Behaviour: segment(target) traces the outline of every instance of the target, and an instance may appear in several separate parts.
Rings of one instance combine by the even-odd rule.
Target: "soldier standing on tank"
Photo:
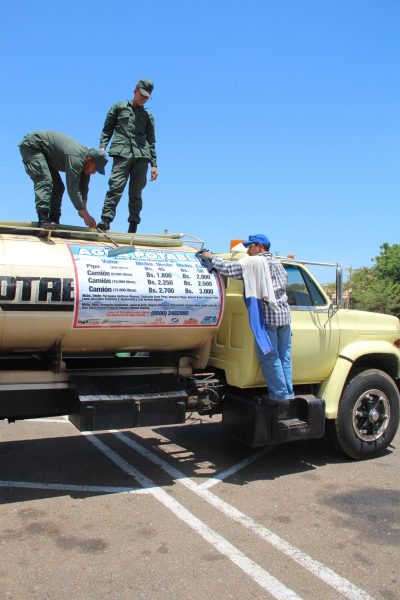
[[[104,150],[112,137],[109,153],[113,158],[113,164],[109,182],[109,188],[105,199],[100,222],[96,226],[105,231],[110,228],[110,222],[114,219],[117,207],[129,178],[129,233],[135,233],[140,222],[140,214],[142,207],[142,190],[146,186],[148,166],[149,162],[151,166],[151,181],[155,181],[158,177],[154,118],[152,114],[145,110],[144,106],[149,99],[154,88],[154,84],[148,79],[141,79],[135,87],[132,100],[119,102],[111,106],[106,117],[100,140],[100,148]]]
[[[65,188],[64,184],[60,176],[59,171],[65,172],[67,191],[74,206],[88,227],[94,228],[96,224],[95,220],[88,212],[86,207],[90,176],[97,172],[104,174],[107,161],[106,153],[102,150],[88,147],[61,133],[53,131],[36,131],[25,136],[19,146],[26,172],[34,183],[36,209],[39,221],[39,227],[47,229],[55,229],[60,220],[62,199]]]

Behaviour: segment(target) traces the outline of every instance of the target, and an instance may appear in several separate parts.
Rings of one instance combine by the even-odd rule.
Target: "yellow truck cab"
[[[280,257],[288,275],[288,298],[291,309],[293,340],[292,348],[293,382],[297,399],[292,402],[293,432],[288,431],[287,439],[301,438],[301,434],[295,432],[296,418],[308,413],[304,406],[304,395],[323,400],[327,430],[336,446],[353,459],[380,454],[388,445],[397,431],[399,416],[400,322],[397,317],[342,308],[341,293],[341,268],[337,264],[298,261]],[[209,365],[223,372],[227,384],[236,390],[231,402],[226,401],[230,430],[239,438],[240,420],[255,410],[250,397],[250,409],[246,412],[237,390],[253,390],[265,385],[255,354],[254,343],[243,298],[243,285],[241,281],[226,278],[226,301],[224,317],[212,344]],[[307,264],[336,267],[337,305],[333,303],[308,269]],[[247,435],[254,445],[261,445],[266,435],[248,431]],[[228,259],[238,260],[244,256],[243,252],[220,255]]]
[[[323,436],[326,429],[338,449],[353,459],[377,456],[387,448],[396,433],[399,419],[400,320],[391,316],[342,309],[340,269],[337,265],[337,305],[333,305],[304,262],[281,258],[289,277],[288,297],[291,308],[293,335],[293,378],[295,394],[285,418],[264,402],[266,388],[256,357],[240,280],[222,278],[197,256],[204,243],[198,238],[181,234],[127,234],[60,225],[55,231],[43,231],[34,223],[0,223],[0,419],[14,420],[66,414],[79,430],[117,429],[185,422],[187,411],[212,415],[220,412],[225,433],[252,447]],[[236,251],[226,258],[238,259],[244,254]]]

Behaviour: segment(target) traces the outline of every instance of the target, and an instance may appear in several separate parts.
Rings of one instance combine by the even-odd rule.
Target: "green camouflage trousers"
[[[102,212],[101,218],[111,222],[114,218],[116,213],[116,209],[124,191],[128,179],[129,177],[129,186],[128,190],[129,196],[129,216],[128,221],[134,223],[140,223],[140,214],[142,207],[142,197],[141,193],[147,182],[147,173],[149,161],[147,158],[125,158],[117,156],[113,158],[113,164],[111,174],[109,180],[109,189],[106,195]]]
[[[44,214],[48,215],[51,221],[59,222],[61,211],[61,203],[65,187],[58,171],[48,164],[45,155],[37,149],[24,143],[25,137],[19,147],[26,173],[32,180],[34,184],[35,200],[36,210],[38,214]]]

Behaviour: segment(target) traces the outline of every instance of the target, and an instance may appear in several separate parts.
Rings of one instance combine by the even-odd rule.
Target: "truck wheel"
[[[400,396],[394,380],[384,372],[376,369],[357,371],[346,385],[340,400],[336,421],[328,421],[328,431],[336,448],[349,457],[355,459],[373,458],[383,453],[393,439],[398,429],[399,419]]]

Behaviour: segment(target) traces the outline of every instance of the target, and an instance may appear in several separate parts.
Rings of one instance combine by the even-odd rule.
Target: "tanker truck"
[[[341,302],[341,268],[336,264],[337,292],[334,305],[308,269],[306,262],[280,257],[288,274],[293,333],[293,382],[296,396],[285,415],[265,401],[266,387],[258,364],[244,300],[242,282],[223,278],[197,255],[204,245],[202,239],[182,234],[122,234],[61,225],[55,230],[45,232],[32,223],[2,222],[0,226],[0,418],[11,422],[22,419],[68,415],[69,420],[82,432],[184,423],[188,412],[212,415],[221,413],[224,434],[252,447],[320,437],[327,433],[338,450],[353,459],[371,458],[384,452],[395,436],[399,422],[400,324],[396,317],[344,309]],[[244,249],[241,243],[223,257],[241,259]]]

